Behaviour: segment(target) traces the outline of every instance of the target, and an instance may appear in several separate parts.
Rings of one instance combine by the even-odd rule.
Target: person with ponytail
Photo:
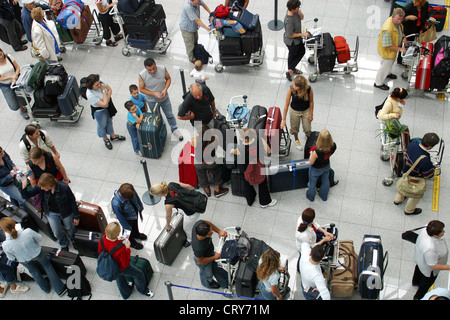
[[[260,290],[260,298],[263,298],[265,300],[282,300],[283,296],[279,293],[278,288],[278,284],[280,277],[279,271],[283,271],[285,269],[280,267],[280,253],[276,251],[269,247],[262,255],[259,261],[259,264],[256,273],[259,281],[258,285]]]
[[[30,228],[17,231],[15,228],[15,221],[11,218],[5,217],[0,220],[0,228],[6,233],[6,241],[4,241],[2,245],[4,252],[9,260],[16,260],[27,268],[35,281],[44,292],[49,293],[52,287],[61,298],[67,291],[66,285],[62,282],[42,248],[40,244],[42,237],[41,235]],[[48,279],[44,278],[40,270],[40,266],[43,268]]]
[[[321,227],[318,223],[314,221],[315,217],[315,210],[311,208],[306,208],[302,213],[297,222],[298,227],[295,234],[296,238],[296,248],[299,253],[299,257],[297,265],[297,271],[299,271],[299,266],[301,254],[301,249],[302,243],[307,243],[311,248],[317,245],[322,245],[326,242],[333,240],[333,235]]]
[[[403,108],[399,104],[405,105],[405,99],[408,95],[407,90],[402,88],[395,88],[385,101],[382,108],[378,113],[377,118],[381,120],[388,120],[393,118],[400,119],[403,112]]]

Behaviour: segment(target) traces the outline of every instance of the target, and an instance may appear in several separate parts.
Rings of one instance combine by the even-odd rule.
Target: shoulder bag
[[[396,186],[398,193],[406,197],[411,198],[421,198],[425,192],[426,188],[426,179],[422,177],[410,177],[409,175],[416,166],[422,159],[427,156],[423,155],[418,158],[407,172],[397,181]]]

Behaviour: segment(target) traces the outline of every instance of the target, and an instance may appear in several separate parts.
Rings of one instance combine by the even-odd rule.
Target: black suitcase
[[[172,229],[168,232],[164,226],[160,234],[154,243],[154,250],[156,257],[157,261],[167,265],[171,265],[176,258],[183,247],[185,243],[187,238],[185,233],[183,229],[183,215],[177,211],[172,217],[171,222]]]
[[[26,212],[27,212],[29,216],[34,222],[37,225],[38,229],[51,239],[55,241],[56,241],[56,237],[55,237],[50,225],[50,224],[46,216],[42,213],[38,211],[37,211],[32,202],[32,200],[27,200],[24,205],[24,208]]]
[[[243,172],[241,172],[239,168],[233,168],[231,172],[231,190],[233,195],[238,196],[244,196],[245,183],[246,183]]]
[[[236,271],[235,284],[236,294],[240,296],[251,297],[255,295],[256,290],[258,281],[256,271],[252,270],[247,262],[240,261],[238,267]]]
[[[256,105],[251,108],[251,110],[248,123],[248,128],[255,129],[259,135],[259,130],[263,129],[264,131],[267,118],[267,108],[264,107],[259,105]]]
[[[68,81],[62,93],[57,97],[58,105],[60,109],[62,114],[66,116],[69,116],[73,114],[78,103],[80,95],[80,92],[76,78],[73,76],[69,76]]]
[[[57,97],[55,96],[50,96],[46,95],[44,87],[40,87],[34,91],[34,95],[35,101],[34,108],[50,110],[58,106],[57,101]]]
[[[358,257],[358,275],[359,291],[363,299],[378,299],[380,293],[384,286],[383,279],[388,263],[388,251],[383,255],[383,247],[380,235],[364,235],[363,241]]]
[[[304,147],[304,159],[309,159],[310,155],[311,148],[316,145],[316,142],[319,135],[319,132],[317,131],[312,131],[309,137],[308,137]]]
[[[83,230],[77,230],[74,236],[74,246],[80,256],[85,256],[93,258],[98,258],[98,247],[100,239],[103,235],[102,233],[98,232]]]
[[[41,246],[43,251],[49,259],[56,272],[61,279],[66,279],[72,275],[73,271],[70,270],[71,266],[75,266],[78,267],[80,272],[85,276],[87,271],[85,265],[81,259],[79,254],[67,251],[60,251],[58,255],[56,255],[58,248],[53,248],[45,246]]]
[[[152,13],[156,10],[157,6],[163,7],[160,5],[156,5],[154,0],[144,0],[140,5],[138,9],[133,13],[120,12],[120,6],[119,9],[119,13],[123,20],[125,26],[132,25],[136,25],[143,26],[152,18]]]
[[[118,0],[118,9],[120,13],[134,13],[138,10],[141,5],[143,1],[141,0]],[[152,1],[154,5],[154,0],[150,0],[151,3]]]
[[[23,229],[30,228],[37,232],[39,230],[37,225],[27,212],[14,204],[0,196],[0,218],[5,217],[9,217],[13,219],[16,223],[20,224]]]
[[[450,74],[450,36],[442,35],[436,42],[434,46],[433,61],[432,66],[433,66],[431,74],[430,89],[432,90],[436,89],[440,91],[445,89],[449,82]],[[444,57],[439,61],[436,66],[436,57],[439,55]]]
[[[250,56],[253,53],[259,52],[261,50],[263,43],[261,27],[261,26],[259,19],[254,30],[247,30],[246,33],[242,34],[241,36],[241,40],[242,52],[246,55]]]
[[[309,171],[310,165],[308,159],[302,159],[304,160],[299,160],[284,162],[277,165],[270,165],[268,169],[268,173],[269,187],[270,192],[278,192],[292,190],[297,189],[306,188],[309,180]]]
[[[336,60],[336,50],[333,38],[330,33],[323,33],[323,48],[318,50],[317,56],[319,68],[319,73],[330,72],[334,69],[335,64]]]
[[[249,55],[227,55],[219,54],[221,64],[225,66],[233,66],[244,65],[249,64],[251,56]]]
[[[227,37],[219,41],[219,50],[220,54],[225,55],[232,55],[241,56],[242,54],[241,43],[241,39],[239,38]]]

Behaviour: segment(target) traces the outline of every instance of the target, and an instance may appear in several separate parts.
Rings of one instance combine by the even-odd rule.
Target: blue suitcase
[[[127,38],[127,41],[130,46],[137,49],[144,50],[153,50],[155,47],[159,39],[159,37],[155,37],[153,40],[141,39]]]
[[[277,165],[269,165],[267,173],[268,174],[269,188],[270,192],[278,192],[306,188],[309,180],[309,172],[310,164],[308,159],[301,160],[297,160],[285,162],[281,163]]]
[[[141,153],[144,157],[151,158],[160,158],[162,154],[165,144],[167,136],[167,131],[166,126],[161,116],[160,110],[158,104],[156,104],[152,112],[145,113],[143,121],[139,127],[138,132],[138,138],[140,145],[140,149]]]
[[[246,30],[252,30],[258,25],[259,21],[259,14],[253,14],[249,12],[246,8],[242,7],[237,4],[235,4],[232,8],[232,13],[230,13],[230,18],[237,20]]]
[[[388,262],[388,251],[383,256],[383,246],[381,242],[381,237],[378,235],[364,235],[363,241],[358,257],[358,267],[357,271],[358,273],[359,291],[362,299],[378,299],[380,293],[384,286],[383,281],[384,274],[386,270]]]
[[[58,96],[57,101],[62,114],[65,116],[69,116],[73,114],[76,106],[77,106],[80,95],[80,90],[76,78],[73,76],[69,76],[68,81],[66,85],[62,94]]]
[[[141,3],[144,0],[118,0],[118,6],[119,12],[128,13],[135,13],[138,9],[140,7]],[[154,0],[151,0],[153,3],[154,5]]]

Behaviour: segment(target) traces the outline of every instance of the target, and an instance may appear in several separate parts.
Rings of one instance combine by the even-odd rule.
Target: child
[[[143,113],[148,112],[148,106],[146,100],[146,98],[144,94],[140,93],[138,87],[133,84],[129,86],[129,89],[131,96],[129,100],[133,102],[142,112]]]
[[[190,76],[194,78],[195,82],[201,84],[199,85],[205,86],[206,84],[206,80],[210,79],[207,77],[205,77],[205,74],[203,70],[202,69],[202,63],[200,60],[196,60],[194,64],[194,69],[191,71]]]
[[[142,123],[144,115],[141,110],[135,105],[133,101],[127,101],[124,106],[128,110],[127,119],[127,128],[131,138],[133,149],[136,155],[143,156],[140,152],[139,143],[137,134],[137,130],[139,127],[140,123]]]

